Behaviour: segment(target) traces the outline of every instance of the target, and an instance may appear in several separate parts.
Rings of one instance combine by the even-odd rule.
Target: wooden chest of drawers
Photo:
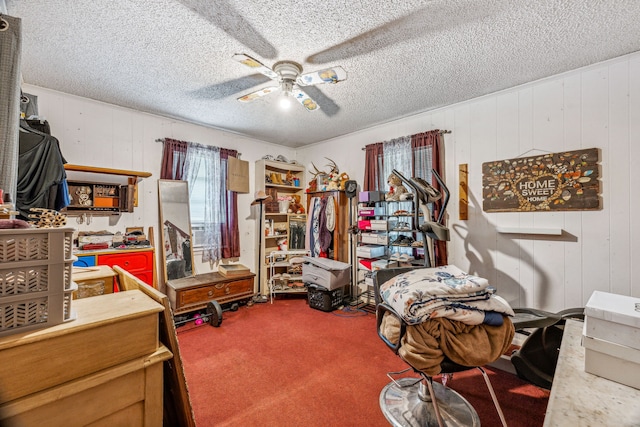
[[[78,318],[59,325],[0,338],[0,377],[2,385],[0,396],[0,425],[23,426],[115,425],[140,426],[162,426],[163,410],[163,362],[174,356],[159,340],[159,314],[165,308],[137,290],[74,300],[72,306]]]
[[[154,279],[154,265],[155,253],[153,247],[143,247],[145,248],[125,249],[111,249],[99,251],[77,251],[73,253],[79,258],[74,264],[74,266],[85,267],[104,265],[112,267],[117,265],[126,270],[144,282],[153,287],[157,286]]]
[[[233,277],[226,277],[216,272],[214,272],[173,280],[167,281],[167,295],[174,313],[179,314],[205,308],[207,303],[212,300],[216,300],[220,304],[236,301],[252,297],[254,294],[254,280],[255,274],[251,273]]]

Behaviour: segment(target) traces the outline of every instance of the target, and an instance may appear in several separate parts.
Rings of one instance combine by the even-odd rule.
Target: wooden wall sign
[[[459,167],[459,220],[468,220],[468,164],[460,164]]]
[[[495,161],[483,163],[483,210],[487,212],[519,212],[542,211],[593,210],[600,209],[599,156],[599,148],[588,149]]]

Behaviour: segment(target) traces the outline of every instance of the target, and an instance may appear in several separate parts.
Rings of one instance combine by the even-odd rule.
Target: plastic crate
[[[77,285],[73,282],[69,290],[61,293],[37,293],[28,298],[18,299],[14,297],[10,302],[8,298],[0,298],[0,337],[4,336],[59,324],[67,321],[74,320],[75,316],[71,308],[73,292],[77,290]]]
[[[22,261],[45,260],[51,262],[61,262],[73,258],[73,228],[60,228],[56,229],[18,229],[0,230],[0,263]]]
[[[327,290],[326,288],[312,284],[308,284],[307,294],[308,298],[308,303],[310,307],[316,309],[327,312],[333,311],[343,304],[343,288],[338,288],[331,290]]]
[[[72,270],[75,259],[72,253],[73,228],[61,228],[59,229],[22,229],[0,230],[0,336],[58,324],[73,318],[71,307],[72,293],[78,288],[72,280]]]

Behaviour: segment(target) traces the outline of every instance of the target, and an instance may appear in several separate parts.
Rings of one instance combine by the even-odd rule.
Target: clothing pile
[[[408,326],[404,336],[400,337],[400,319],[385,313],[380,330],[392,343],[402,339],[399,355],[413,367],[431,376],[440,373],[440,366],[445,356],[463,366],[481,366],[496,360],[510,347],[515,331],[509,316],[514,316],[514,312],[506,301],[497,295],[486,279],[467,274],[455,266],[449,265],[444,267],[416,269],[396,276],[380,286],[381,299],[393,309]]]

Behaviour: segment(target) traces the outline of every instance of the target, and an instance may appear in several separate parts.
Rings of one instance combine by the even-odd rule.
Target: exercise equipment
[[[536,328],[526,339],[519,350],[515,351],[511,356],[511,361],[519,377],[537,386],[547,389],[551,389],[566,321],[568,319],[584,320],[584,308],[578,307],[563,310],[557,313],[550,313],[545,311],[523,308],[514,309],[516,316],[514,320],[518,332],[523,333],[522,329],[529,328]]]
[[[228,308],[223,309],[221,305],[216,300],[212,300],[207,303],[206,308],[202,311],[196,312],[192,317],[182,316],[174,318],[174,323],[176,327],[178,327],[193,321],[198,326],[208,323],[210,326],[217,327],[221,326],[223,319],[223,311],[237,311],[240,306],[237,302],[232,303]]]

